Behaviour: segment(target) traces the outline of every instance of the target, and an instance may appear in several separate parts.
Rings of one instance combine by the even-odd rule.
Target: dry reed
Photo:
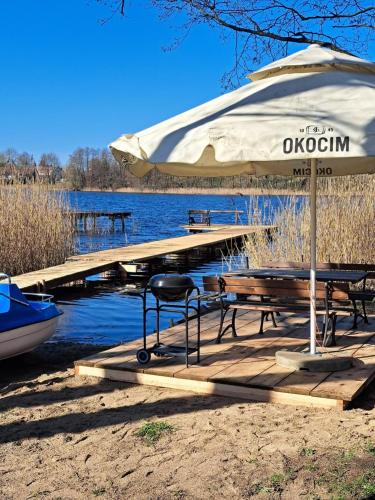
[[[13,275],[24,273],[63,263],[74,250],[74,228],[71,218],[67,216],[68,204],[62,193],[48,191],[46,187],[39,185],[31,186],[0,186],[0,234],[2,235],[0,249],[0,271]]]
[[[353,176],[349,178],[319,179],[317,205],[317,262],[368,263],[375,263],[375,247],[374,243],[375,231],[375,178],[370,176]],[[249,237],[246,242],[246,249],[251,267],[256,267],[267,261],[309,261],[310,255],[310,219],[309,198],[302,199],[294,196],[288,198],[287,202],[273,214],[273,220],[278,229],[270,242],[265,234],[259,234]]]

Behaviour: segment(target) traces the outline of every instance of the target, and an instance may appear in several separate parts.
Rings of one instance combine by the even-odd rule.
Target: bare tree
[[[33,155],[27,152],[23,152],[23,153],[17,155],[16,162],[17,166],[22,167],[31,167],[36,166],[36,163],[34,158]]]
[[[47,167],[53,167],[57,168],[61,167],[61,163],[60,160],[56,154],[52,152],[48,153],[42,153],[40,157],[39,165]]]
[[[329,2],[305,0],[179,0],[150,0],[151,4],[160,12],[162,18],[173,17],[180,23],[179,40],[183,39],[194,25],[203,24],[219,29],[224,36],[234,36],[235,51],[233,68],[226,75],[228,80],[241,77],[255,65],[259,63],[264,54],[273,59],[287,54],[291,46],[298,44],[316,44],[336,50],[360,54],[365,53],[370,43],[374,41],[375,6],[370,4],[371,0],[333,0]],[[127,9],[137,8],[125,0],[112,0],[111,4],[114,11],[124,15]],[[108,0],[97,0],[108,5]]]
[[[42,153],[40,158],[39,165],[39,174],[42,178],[44,177],[48,182],[55,183],[60,180],[61,180],[62,176],[62,169],[60,159],[55,153],[51,152],[49,153]]]
[[[64,176],[70,185],[73,190],[80,190],[85,187],[86,183],[86,173],[88,172],[90,160],[95,156],[95,150],[88,148],[78,148],[70,155],[67,167],[66,167]]]

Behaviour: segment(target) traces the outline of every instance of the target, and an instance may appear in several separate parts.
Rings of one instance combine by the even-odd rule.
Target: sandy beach
[[[248,402],[228,398],[200,396],[185,392],[74,376],[73,360],[96,351],[99,347],[74,344],[46,344],[36,352],[0,363],[1,411],[0,452],[0,499],[54,498],[59,499],[101,498],[106,499],[133,498],[137,499],[210,498],[309,498],[370,498],[375,492],[375,386],[370,387],[354,408],[346,412]],[[163,423],[159,439],[141,436],[145,423]]]

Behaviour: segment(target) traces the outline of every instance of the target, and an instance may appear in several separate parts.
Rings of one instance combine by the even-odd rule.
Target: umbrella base
[[[306,352],[284,351],[278,351],[276,354],[276,363],[280,366],[296,370],[301,370],[313,372],[327,372],[345,370],[352,368],[352,357],[334,357],[328,354],[318,354],[312,355]]]

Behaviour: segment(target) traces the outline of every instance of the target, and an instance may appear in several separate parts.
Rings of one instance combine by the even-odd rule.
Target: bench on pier
[[[366,302],[373,302],[375,298],[375,289],[368,288],[367,283],[368,280],[375,280],[375,264],[351,263],[343,263],[321,262],[316,265],[317,270],[331,270],[354,271],[362,271],[366,273],[366,275],[361,284],[361,288],[351,289],[349,292],[349,298],[353,304],[354,314],[354,319],[353,328],[357,328],[357,323],[358,317],[362,317],[367,325],[368,323],[368,318],[366,308]],[[300,262],[291,262],[287,261],[275,262],[267,262],[261,262],[261,267],[280,269],[310,269],[310,263]],[[362,314],[357,307],[357,302],[360,302],[362,309]]]
[[[275,313],[305,313],[310,311],[310,285],[308,281],[283,279],[261,279],[242,276],[238,277],[232,276],[225,277],[205,276],[203,282],[205,292],[218,292],[222,294],[234,294],[235,298],[231,300],[220,297],[221,309],[221,319],[217,339],[218,344],[227,330],[231,329],[233,337],[237,336],[235,323],[237,310],[260,311],[260,323],[259,334],[263,334],[264,321],[270,314],[274,325],[276,327]],[[349,315],[353,313],[350,303],[348,284],[324,283],[316,283],[316,313],[323,316],[324,324],[322,341],[324,346],[335,345],[335,332],[337,315]],[[225,318],[228,311],[232,311],[232,318],[230,324],[224,327]]]
[[[210,226],[211,224],[212,214],[234,214],[234,223],[235,225],[239,224],[239,216],[245,212],[242,210],[218,210],[212,209],[214,210],[208,209],[204,210],[190,209],[188,212],[188,225],[200,224]]]

